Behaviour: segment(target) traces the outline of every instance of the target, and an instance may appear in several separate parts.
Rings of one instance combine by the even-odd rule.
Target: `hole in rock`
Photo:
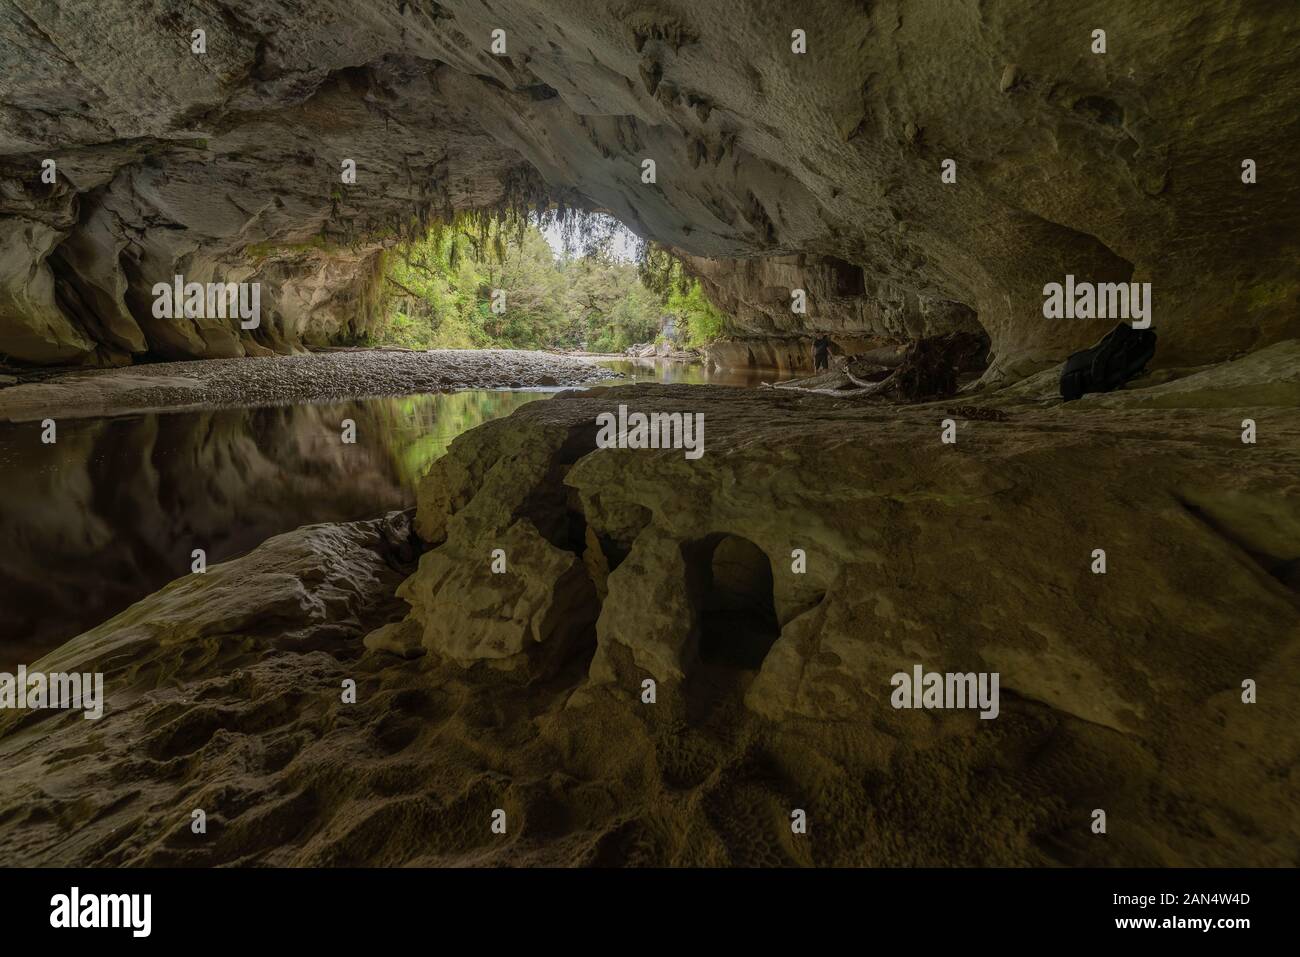
[[[834,273],[835,287],[835,295],[843,297],[859,297],[866,294],[865,275],[862,268],[834,257],[827,256],[826,263]]]
[[[558,98],[559,94],[557,90],[546,84],[542,83],[532,85],[525,88],[525,93],[529,96],[530,100],[537,101],[543,101]]]
[[[596,533],[596,539],[610,572],[616,570],[630,553],[634,542],[642,529],[648,525],[652,516],[650,510],[636,504],[621,504],[619,508],[616,522],[610,524],[611,516],[605,514],[606,526]],[[593,504],[599,513],[603,506],[599,492],[593,498]],[[584,523],[583,529],[584,541],[586,528]]]
[[[530,494],[517,513],[519,517],[527,518],[552,545],[580,555],[585,548],[586,519],[581,510],[581,503],[575,491],[564,484],[564,478],[572,464],[595,448],[595,425],[585,424],[572,430],[554,457],[544,477]]]
[[[1103,125],[1115,127],[1121,126],[1123,122],[1123,108],[1116,102],[1108,98],[1100,96],[1086,96],[1075,102],[1073,109],[1076,113],[1080,113]]]
[[[687,556],[698,613],[699,655],[703,663],[757,671],[781,631],[775,609],[771,565],[765,553],[747,538],[731,535],[716,535],[704,540]]]

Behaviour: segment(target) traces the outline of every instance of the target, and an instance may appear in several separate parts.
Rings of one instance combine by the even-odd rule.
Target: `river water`
[[[0,550],[0,672],[33,661],[67,639],[102,622],[172,580],[190,572],[192,549],[203,548],[209,565],[241,555],[269,537],[305,524],[366,519],[414,504],[417,482],[457,435],[561,389],[465,391],[367,399],[340,403],[128,415],[60,421],[56,444],[33,443],[31,429],[0,422],[0,532],[6,547]],[[696,364],[611,359],[603,363],[626,377],[599,383],[664,382],[751,387],[776,378],[776,373],[720,373]],[[342,443],[339,424],[348,417],[356,422],[357,442]]]

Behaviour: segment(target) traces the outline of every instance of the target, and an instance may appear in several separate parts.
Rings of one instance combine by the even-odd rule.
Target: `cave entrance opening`
[[[708,537],[698,544],[690,557],[691,574],[697,617],[699,658],[705,665],[743,671],[757,671],[781,632],[775,608],[771,563],[765,553],[750,540],[736,535],[720,534]]]
[[[610,212],[574,203],[583,199],[569,192],[553,200],[544,191],[510,196],[501,206],[430,214],[402,234],[401,242],[380,262],[375,299],[377,313],[364,344],[412,349],[549,349],[648,358],[695,351],[723,336],[724,316],[707,296],[703,282],[672,249],[641,237]]]

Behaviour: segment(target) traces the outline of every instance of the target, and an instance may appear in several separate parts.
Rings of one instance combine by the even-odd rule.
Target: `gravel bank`
[[[21,421],[44,418],[97,416],[147,410],[272,405],[468,389],[578,386],[619,376],[590,360],[539,352],[496,350],[445,350],[425,352],[358,350],[275,357],[198,360],[59,374],[39,381],[0,389],[0,420]]]

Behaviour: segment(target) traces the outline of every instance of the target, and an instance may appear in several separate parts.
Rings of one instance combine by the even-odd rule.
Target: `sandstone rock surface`
[[[1096,0],[1071,5],[821,0],[795,8],[775,2],[632,2],[607,6],[582,0],[360,4],[329,0],[305,8],[269,0],[232,4],[210,0],[179,11],[167,4],[106,0],[87,9],[4,0],[0,19],[0,352],[20,361],[117,363],[146,354],[168,358],[236,356],[351,339],[369,327],[381,249],[449,211],[542,202],[602,209],[689,257],[730,317],[733,334],[759,339],[819,332],[910,337],[982,326],[994,343],[990,379],[1028,374],[1097,339],[1109,323],[1042,319],[1042,286],[1069,273],[1092,280],[1152,282],[1160,364],[1214,361],[1296,335],[1300,186],[1286,172],[1299,145],[1296,22],[1287,6],[1226,0],[1160,8]],[[154,320],[149,289],[179,273],[193,280],[262,281],[265,323],[250,333],[229,322]],[[807,315],[788,311],[792,286],[810,292]],[[489,52],[492,30],[506,31],[507,56]],[[340,163],[357,161],[358,183],[340,184]],[[58,162],[57,183],[40,182],[42,158]],[[641,184],[642,159],[656,159],[657,183]],[[207,29],[207,53],[191,53],[189,35]],[[807,54],[791,52],[792,30],[806,30]],[[942,160],[957,161],[957,182],[941,182]],[[1107,30],[1106,53],[1091,52],[1096,28]],[[1240,179],[1245,159],[1258,165],[1257,184]]]
[[[1245,381],[1282,359],[1276,346],[1238,362],[1064,405],[1020,387],[946,407],[707,387],[632,386],[561,395],[464,434],[423,483],[417,526],[428,550],[419,561],[401,522],[311,527],[273,539],[244,558],[177,582],[37,663],[43,668],[102,668],[110,690],[104,719],[9,713],[0,729],[0,845],[6,859],[67,864],[882,864],[1289,865],[1296,857],[1297,679],[1300,436],[1294,387],[1250,392]],[[595,449],[594,415],[622,403],[641,410],[704,412],[707,453],[693,462],[677,450]],[[1000,712],[894,710],[890,676],[918,664],[937,671],[998,671]],[[562,637],[538,624],[568,600],[564,621],[595,621]],[[790,839],[790,807],[819,823],[806,842]],[[1085,825],[1095,806],[1108,809],[1109,835],[1098,842]],[[190,835],[189,811],[212,807],[205,841]],[[1220,374],[1239,404],[1205,406]],[[486,827],[496,807],[512,822],[504,841]],[[492,574],[489,551],[502,544],[510,574]],[[956,446],[939,442],[942,418],[958,422]],[[1243,418],[1258,421],[1259,443],[1241,444]],[[1258,682],[1258,704],[1241,703],[1242,680]],[[1107,574],[1092,573],[1093,548],[1107,550]],[[357,704],[339,700],[345,678],[357,681]],[[642,699],[649,678],[659,685],[653,706]],[[806,572],[795,572],[793,549],[805,551]]]
[[[782,725],[874,727],[905,751],[951,733],[981,739],[981,721],[923,717],[890,707],[891,675],[919,664],[943,672],[997,672],[1011,719],[996,727],[1050,718],[1071,753],[1107,780],[1080,793],[1119,787],[1142,824],[1126,852],[1149,862],[1220,860],[1235,809],[1249,803],[1267,839],[1255,849],[1267,859],[1296,842],[1295,826],[1274,814],[1288,799],[1262,768],[1295,763],[1289,698],[1267,711],[1240,701],[1242,679],[1283,685],[1294,678],[1300,622],[1300,513],[1296,509],[1300,455],[1294,414],[1300,386],[1289,380],[1244,391],[1233,387],[1288,362],[1289,344],[1232,364],[1074,404],[993,393],[978,406],[898,406],[717,389],[690,391],[660,387],[599,389],[538,404],[463,437],[424,484],[419,523],[437,544],[402,591],[409,596],[441,587],[449,560],[467,581],[412,609],[411,619],[438,633],[463,616],[457,593],[493,587],[472,547],[531,527],[519,514],[522,490],[535,499],[541,470],[535,458],[522,470],[516,451],[523,434],[567,435],[566,452],[551,452],[551,518],[584,528],[563,543],[589,570],[599,598],[594,659],[572,706],[582,708],[611,694],[634,705],[645,678],[657,680],[664,709],[689,724],[706,721],[734,693],[751,712]],[[706,410],[708,451],[696,462],[675,451],[596,449],[589,431],[596,415],[623,403],[644,412]],[[1156,793],[1185,795],[1214,838],[1155,822]],[[556,580],[547,562],[522,549],[514,574]],[[1270,435],[1266,448],[1240,442],[1244,416]],[[940,443],[941,420],[956,415],[957,445]],[[1200,390],[1221,391],[1225,401],[1207,409]],[[429,648],[466,664],[465,648]],[[766,604],[772,620],[769,634],[753,612]],[[753,667],[737,667],[758,641],[761,650]],[[1097,547],[1106,551],[1106,573],[1093,572]],[[543,593],[527,610],[544,613],[551,598]],[[529,634],[516,604],[516,640]],[[1019,729],[998,744],[1017,752]],[[794,572],[795,549],[803,553],[807,572]],[[473,516],[494,515],[491,532]]]

